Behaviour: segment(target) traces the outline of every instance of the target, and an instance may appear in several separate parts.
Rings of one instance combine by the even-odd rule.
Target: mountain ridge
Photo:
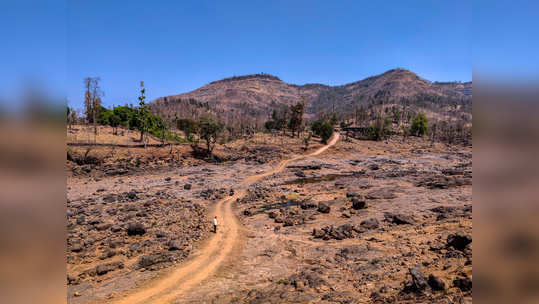
[[[191,100],[223,111],[236,110],[246,111],[259,114],[267,113],[280,104],[291,105],[303,99],[306,105],[306,113],[313,115],[323,112],[332,111],[348,112],[359,106],[377,103],[388,104],[405,103],[433,104],[440,107],[449,104],[471,104],[473,82],[433,82],[422,78],[407,69],[395,68],[383,73],[345,84],[333,86],[319,83],[308,83],[301,85],[286,83],[277,76],[264,73],[228,77],[211,82],[192,91],[158,98],[151,102],[154,108],[161,108],[182,100]]]

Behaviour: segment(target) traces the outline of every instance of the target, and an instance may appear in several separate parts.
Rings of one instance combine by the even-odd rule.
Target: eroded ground
[[[406,144],[397,139],[386,142],[357,141],[349,142],[342,140],[322,154],[289,163],[283,171],[265,178],[247,188],[247,194],[235,203],[234,208],[243,226],[237,247],[217,273],[174,300],[178,303],[300,303],[436,302],[440,303],[471,302],[472,257],[471,252],[472,208],[472,148],[449,147],[411,138]],[[70,302],[105,302],[122,296],[123,292],[154,278],[166,276],[168,271],[199,250],[209,235],[211,212],[216,201],[234,193],[245,178],[271,169],[277,164],[252,151],[264,150],[268,142],[258,141],[256,146],[245,144],[229,147],[245,157],[233,161],[211,164],[200,162],[148,174],[91,178],[71,178],[68,184],[68,295]],[[270,150],[281,149],[281,158],[289,158],[304,152],[284,145]]]

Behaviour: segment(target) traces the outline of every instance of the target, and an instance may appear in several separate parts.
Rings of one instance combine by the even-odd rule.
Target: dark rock
[[[318,204],[318,208],[317,210],[322,213],[329,213],[330,211],[330,206],[325,203],[321,202]]]
[[[112,257],[116,255],[116,251],[114,249],[110,249],[108,250],[101,255],[100,259],[104,259]]]
[[[168,242],[168,250],[170,251],[181,250],[183,246],[182,245],[179,241],[175,240],[172,240]]]
[[[308,209],[315,208],[318,206],[311,200],[305,200],[300,203],[300,207],[305,210]]]
[[[430,274],[428,279],[428,283],[430,287],[434,290],[439,290],[437,291],[445,290],[445,283],[440,279],[436,276],[432,274]]]
[[[77,284],[79,281],[77,276],[71,274],[67,274],[67,283],[70,284]]]
[[[452,247],[463,252],[466,247],[466,246],[472,242],[472,238],[471,235],[465,234],[462,232],[457,232],[457,233],[449,235],[447,239],[447,247]]]
[[[320,238],[324,237],[325,233],[325,231],[322,231],[324,230],[314,228],[313,231],[312,235],[316,238]]]
[[[113,262],[111,262],[103,264],[96,266],[96,268],[95,270],[97,275],[103,275],[111,271],[113,271],[117,269],[122,269],[124,266],[123,262],[117,261]]]
[[[356,192],[347,192],[346,195],[347,198],[357,197],[361,195],[360,194]]]
[[[191,184],[185,184],[184,187],[185,190],[190,190],[192,186]]]
[[[140,243],[133,243],[128,246],[129,251],[134,252],[138,252],[141,248],[141,247]]]
[[[103,197],[103,201],[107,203],[111,203],[117,200],[117,196],[114,194],[108,194],[104,196]]]
[[[102,187],[100,188],[98,188],[96,192],[104,192],[106,189]]]
[[[130,236],[139,235],[143,235],[146,233],[146,229],[142,223],[138,222],[132,222],[128,224],[127,230],[127,234]]]
[[[360,223],[360,226],[363,227],[367,229],[375,229],[379,227],[379,222],[376,218],[373,218],[365,220]]]
[[[249,209],[245,209],[243,213],[245,216],[251,216],[252,214],[250,210]]]
[[[272,211],[268,213],[268,217],[274,219],[276,218],[277,214],[274,212]]]
[[[165,181],[169,182],[167,181],[171,181],[171,177],[167,177],[166,176]]]
[[[320,229],[313,229],[313,236],[316,238],[321,238],[324,240],[334,239],[338,240],[342,240],[348,238],[353,238],[357,236],[360,232],[357,228],[350,224],[346,224],[336,227],[330,226],[326,226]]]
[[[137,263],[139,267],[143,268],[147,268],[150,266],[157,264],[168,262],[170,261],[170,257],[167,255],[163,253],[156,253],[158,254],[153,254],[141,256],[138,261]]]
[[[306,176],[304,172],[302,171],[296,171],[295,174],[297,177],[305,178]]]
[[[96,226],[96,229],[99,231],[103,231],[108,229],[113,226],[112,225],[111,223],[102,223],[104,224],[100,224]]]
[[[409,272],[412,277],[413,284],[415,288],[416,291],[422,291],[426,290],[429,286],[427,280],[424,275],[421,271],[419,267],[416,266],[409,269]]]
[[[413,224],[416,222],[415,221],[412,217],[407,215],[390,213],[389,212],[384,214],[385,219],[390,222],[396,224],[400,225],[403,224]]]
[[[137,195],[135,191],[131,191],[127,193],[127,197],[132,200],[136,199],[137,197]]]
[[[114,225],[111,227],[111,231],[114,232],[118,232],[122,230],[122,228],[118,225]]]
[[[80,252],[84,249],[83,248],[81,244],[75,244],[71,247],[71,251],[74,252]]]
[[[375,163],[371,164],[367,167],[371,170],[377,170],[379,169],[379,165]]]
[[[466,276],[455,279],[453,282],[453,285],[458,288],[462,291],[464,291],[464,292],[472,290],[472,280],[468,277]]]
[[[352,208],[356,210],[363,209],[367,207],[366,201],[360,196],[356,196],[358,197],[354,197],[351,199],[352,203]]]
[[[157,231],[156,233],[156,237],[159,238],[166,238],[167,236],[167,234],[163,231]]]
[[[123,241],[120,239],[112,239],[108,241],[108,244],[110,248],[115,248],[119,247],[123,245]]]
[[[294,223],[293,219],[289,218],[286,218],[284,221],[284,225],[282,226],[293,226],[294,224]]]

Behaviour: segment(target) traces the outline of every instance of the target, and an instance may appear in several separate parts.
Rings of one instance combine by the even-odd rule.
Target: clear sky
[[[145,80],[149,100],[162,96],[190,91],[210,82],[229,76],[263,72],[279,76],[284,81],[297,84],[320,83],[335,85],[356,81],[398,67],[406,68],[429,80],[448,81],[470,81],[472,77],[472,5],[467,1],[358,1],[299,0],[191,1],[110,1],[59,1],[55,7],[44,2],[39,6],[33,6],[39,25],[39,10],[58,14],[50,22],[57,30],[58,45],[66,47],[64,51],[54,55],[59,70],[67,72],[63,75],[50,75],[49,80],[55,82],[65,81],[65,91],[70,105],[81,109],[83,97],[83,78],[89,76],[101,76],[105,106],[137,102],[139,80]],[[24,52],[48,52],[39,43],[47,34],[38,32],[38,36]]]

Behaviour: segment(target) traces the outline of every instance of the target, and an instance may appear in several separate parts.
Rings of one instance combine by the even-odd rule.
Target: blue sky
[[[273,74],[290,83],[301,84],[314,82],[335,85],[359,80],[396,67],[406,68],[429,80],[450,81],[470,81],[472,77],[472,5],[467,1],[289,1],[94,1],[43,2],[32,11],[36,19],[31,21],[35,25],[49,24],[57,31],[55,47],[65,49],[55,54],[52,49],[40,46],[40,41],[48,35],[37,30],[31,47],[24,49],[24,53],[38,52],[44,56],[49,55],[58,73],[44,74],[45,82],[53,86],[62,82],[70,105],[82,108],[83,90],[82,78],[89,76],[99,76],[104,93],[104,106],[131,103],[135,104],[140,80],[145,80],[149,100],[162,96],[193,90],[211,81],[230,76],[262,72]],[[58,17],[41,21],[38,12],[47,12]],[[19,25],[21,31],[31,33],[21,21]]]

